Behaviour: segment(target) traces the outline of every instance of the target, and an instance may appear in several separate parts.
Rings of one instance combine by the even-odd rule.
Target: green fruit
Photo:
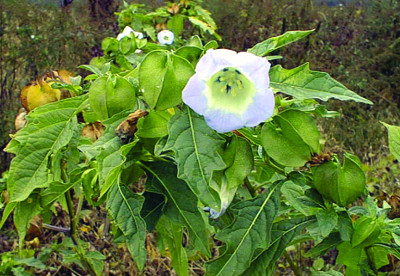
[[[134,109],[136,105],[136,92],[134,86],[128,81],[124,78],[119,76],[113,76],[109,77],[101,77],[95,80],[92,84],[89,89],[89,101],[91,108],[98,118],[100,120],[106,119],[124,110]]]
[[[366,181],[364,173],[361,168],[359,160],[356,156],[349,154],[345,154],[345,158],[342,167],[339,161],[336,160],[328,162],[313,168],[312,172],[313,174],[313,185],[323,197],[332,201],[341,206],[345,206],[351,203],[359,197],[363,192],[365,188],[365,183]]]

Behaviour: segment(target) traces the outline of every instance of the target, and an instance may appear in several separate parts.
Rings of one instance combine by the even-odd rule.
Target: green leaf
[[[365,181],[366,181],[364,173],[361,168],[358,159],[353,155],[347,153],[346,152],[342,168],[339,161],[331,161],[312,168],[313,178],[313,185],[321,195],[341,206],[346,206],[358,198],[363,192],[365,188]]]
[[[134,51],[136,47],[135,39],[132,39],[128,37],[123,37],[119,42],[119,48],[120,52],[121,52],[125,55],[129,53],[129,52],[133,50]]]
[[[51,183],[56,180],[49,169],[59,171],[59,165],[53,164],[58,167],[49,168],[48,166],[56,155],[58,155],[62,149],[70,143],[73,138],[76,139],[74,135],[79,129],[76,115],[86,103],[86,96],[80,96],[67,99],[42,106],[37,108],[27,116],[28,125],[15,135],[7,147],[6,151],[16,154],[11,163],[7,184],[7,188],[11,202],[25,200],[35,189],[47,187]]]
[[[299,235],[304,228],[314,221],[314,217],[302,217],[304,218],[288,219],[284,220],[273,224],[272,228],[271,237],[271,241],[267,247],[263,248],[261,252],[253,257],[250,267],[242,274],[242,276],[251,275],[257,275],[261,276],[266,275],[271,275],[275,270],[275,263],[279,258],[287,247],[295,237]]]
[[[25,236],[30,225],[31,220],[41,211],[40,202],[38,194],[33,194],[25,200],[21,202],[19,202],[15,209],[14,214],[14,223],[18,232],[19,238],[19,248],[22,249],[24,245]]]
[[[242,201],[232,206],[232,210],[237,213],[236,219],[234,220],[233,224],[224,229],[220,232],[216,234],[215,238],[226,243],[226,250],[220,257],[206,264],[206,275],[220,276],[225,275],[239,275],[249,268],[253,256],[260,249],[267,248],[271,240],[271,230],[274,218],[278,212],[279,204],[280,187],[283,182],[279,182],[272,185],[265,192],[254,199]]]
[[[390,152],[394,155],[396,159],[400,160],[400,127],[387,124],[383,122],[381,122],[387,129],[389,133],[389,146]]]
[[[109,118],[118,113],[124,110],[130,109],[134,109],[136,105],[136,93],[135,88],[129,81],[122,77],[118,76],[109,76],[107,77],[101,77],[95,80],[91,85],[89,89],[89,101],[91,109],[93,110],[100,120],[103,120]]]
[[[194,73],[193,67],[186,59],[166,51],[159,50],[150,52],[144,59],[140,66],[139,73],[140,90],[143,94],[144,97],[150,108],[158,110],[164,110],[177,105],[182,102],[181,95],[182,91],[189,79]]]
[[[261,142],[266,152],[272,159],[285,166],[299,167],[304,165],[307,161],[311,159],[311,153],[315,152],[318,153],[320,149],[319,142],[320,136],[319,131],[312,117],[306,113],[296,110],[287,110],[273,117],[273,121],[278,127],[275,126],[271,123],[264,124],[261,133]]]
[[[307,258],[316,258],[323,255],[328,251],[334,248],[342,242],[340,235],[338,232],[332,232],[329,236],[325,238],[322,242],[310,249],[304,256]]]
[[[3,215],[1,220],[0,223],[0,229],[2,228],[8,217],[12,212],[18,204],[18,202],[17,202],[13,201],[15,202],[10,202],[8,203],[3,211]]]
[[[222,156],[228,167],[222,171],[214,171],[210,185],[219,195],[221,203],[221,208],[223,212],[231,203],[238,187],[242,184],[244,180],[251,172],[253,168],[253,156],[251,146],[245,139],[235,136],[234,135],[227,149]],[[220,212],[221,210],[215,210]]]
[[[216,210],[220,209],[219,195],[209,186],[213,170],[221,170],[226,167],[219,153],[222,152],[224,141],[217,133],[208,126],[202,117],[191,110],[187,107],[183,113],[177,114],[172,117],[168,126],[169,132],[169,136],[166,144],[164,150],[173,150],[176,155],[176,161],[178,164],[178,177],[186,181],[192,190],[204,204]]]
[[[299,185],[291,181],[286,181],[282,187],[282,193],[285,197],[288,202],[289,202],[290,206],[294,208],[298,211],[305,215],[310,215],[310,208],[304,204],[303,205],[302,201],[298,199],[304,196],[304,189]]]
[[[159,221],[156,228],[157,230],[157,239],[159,234],[164,241],[165,241],[168,246],[168,251],[170,252],[172,261],[171,260],[171,264],[174,269],[179,276],[185,276],[189,275],[188,273],[189,267],[188,263],[188,259],[185,248],[182,245],[183,231],[183,227],[175,224],[165,216],[162,216]]]
[[[183,22],[184,18],[185,17],[180,14],[175,14],[169,21],[168,19],[167,26],[168,30],[172,31],[175,35],[176,36],[180,36],[184,28]]]
[[[320,242],[330,234],[336,226],[338,222],[338,216],[334,209],[324,209],[319,212],[316,215],[317,220],[314,224],[310,225],[309,230],[310,235],[312,236],[316,243]]]
[[[146,251],[145,247],[146,231],[146,226],[144,221],[140,214],[144,199],[143,197],[134,193],[125,186],[118,183],[119,184],[113,186],[108,195],[107,202],[107,209],[118,227],[122,232],[126,240],[128,248],[139,269],[142,270],[146,261]]]
[[[40,193],[41,198],[40,199],[42,206],[46,206],[58,199],[59,197],[63,195],[74,186],[78,183],[76,182],[70,182],[66,183],[58,182],[52,182],[54,183],[50,183],[49,188],[46,189]]]
[[[157,223],[162,214],[162,210],[166,202],[164,196],[160,194],[146,191],[143,195],[145,199],[141,213],[142,218],[145,220],[148,232],[152,232],[155,228]]]
[[[302,65],[293,69],[287,70],[278,65],[271,68],[270,73],[270,87],[276,92],[281,92],[301,100],[306,99],[319,99],[325,101],[331,98],[338,99],[344,101],[352,100],[358,102],[369,104],[372,104],[372,102],[358,95],[354,92],[348,89],[343,85],[332,78],[327,73],[315,71],[310,71],[308,62]]]
[[[360,245],[363,247],[367,246],[378,241],[375,239],[377,239],[381,231],[380,227],[377,222],[375,218],[367,217],[364,216],[360,218],[354,223],[354,231],[352,237],[351,243],[352,247],[356,247]]]
[[[312,33],[315,30],[309,30],[305,31],[289,31],[279,36],[270,38],[264,41],[257,44],[253,47],[249,49],[248,48],[248,52],[252,53],[258,56],[264,56],[273,51],[289,44],[305,37]]]
[[[198,201],[196,197],[186,184],[185,182],[176,178],[176,166],[166,162],[161,163],[154,163],[142,166],[149,172],[146,187],[149,191],[162,194],[166,197],[166,204],[163,210],[164,214],[176,224],[185,226],[184,227],[188,230],[189,236],[195,248],[208,257],[210,254],[208,232],[203,218],[197,206]]]
[[[168,124],[169,120],[172,116],[172,114],[166,111],[152,111],[145,117],[138,120],[137,127],[137,131],[135,135],[145,138],[157,138],[162,137],[168,134]]]
[[[346,265],[346,274],[344,275],[357,276],[362,275],[360,271],[360,265],[363,259],[365,259],[365,254],[362,248],[361,247],[357,248],[353,248],[350,243],[351,242],[342,242],[337,248],[339,252],[338,256],[336,260],[336,263]]]

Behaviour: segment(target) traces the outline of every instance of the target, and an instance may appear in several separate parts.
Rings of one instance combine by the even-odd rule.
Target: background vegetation
[[[400,169],[393,157],[388,155],[386,132],[380,121],[398,125],[400,98],[400,2],[395,0],[367,1],[250,0],[210,0],[202,2],[205,9],[210,10],[219,28],[218,33],[224,38],[220,47],[244,50],[269,37],[277,35],[289,30],[317,29],[314,33],[306,39],[282,50],[285,58],[278,63],[289,69],[308,61],[312,70],[325,71],[354,91],[374,102],[373,106],[362,105],[350,102],[329,102],[328,107],[343,114],[340,118],[325,120],[319,124],[329,138],[326,142],[326,150],[338,153],[351,150],[362,159],[370,181],[379,184],[369,188],[371,192],[390,198],[398,198],[400,187],[397,177]],[[23,1],[3,0],[0,4],[1,15],[0,42],[1,49],[0,72],[1,89],[0,94],[0,149],[4,148],[13,130],[13,122],[20,106],[19,95],[21,88],[31,80],[50,69],[65,69],[79,73],[77,65],[88,63],[93,56],[101,55],[100,42],[104,37],[116,35],[119,31],[114,13],[122,1],[114,0],[85,0],[65,1]],[[0,152],[0,172],[5,171],[9,165],[10,156]],[[156,264],[150,264],[150,268],[158,267],[159,271],[168,270],[168,259]],[[9,240],[8,246],[0,246],[0,253],[11,249],[13,237],[7,233]],[[153,6],[163,5],[163,1],[136,1]],[[116,249],[125,258],[129,258],[124,249]],[[112,251],[109,244],[102,244],[106,249]],[[44,242],[52,243],[58,236]],[[127,260],[122,258],[121,265]],[[194,266],[194,273],[199,273]],[[335,4],[329,7],[326,3]],[[340,7],[339,2],[346,4]],[[99,217],[106,215],[99,213]]]

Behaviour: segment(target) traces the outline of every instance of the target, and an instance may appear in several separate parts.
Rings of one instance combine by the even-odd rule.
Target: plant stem
[[[80,201],[76,214],[75,212],[72,199],[71,190],[68,190],[65,194],[66,201],[69,215],[70,219],[70,236],[73,242],[76,247],[76,251],[83,265],[89,272],[90,276],[96,276],[96,273],[92,265],[84,255],[84,250],[79,242],[78,232],[77,231],[78,217],[78,213],[81,207],[82,203]],[[61,178],[65,184],[68,180],[65,170],[65,165],[63,162],[61,165]]]
[[[296,276],[301,276],[301,274],[298,268],[285,248],[284,252],[283,252],[285,257],[289,264],[295,275]]]
[[[247,176],[244,180],[244,183],[249,192],[253,198],[257,196],[257,193],[255,189],[250,182]]]

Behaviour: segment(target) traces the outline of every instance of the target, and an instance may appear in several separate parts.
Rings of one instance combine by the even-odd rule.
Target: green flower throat
[[[226,67],[215,73],[207,82],[207,90],[206,94],[208,99],[208,104],[215,108],[222,109],[227,111],[241,114],[252,101],[252,99],[256,92],[254,84],[242,73],[238,69],[231,67]]]

